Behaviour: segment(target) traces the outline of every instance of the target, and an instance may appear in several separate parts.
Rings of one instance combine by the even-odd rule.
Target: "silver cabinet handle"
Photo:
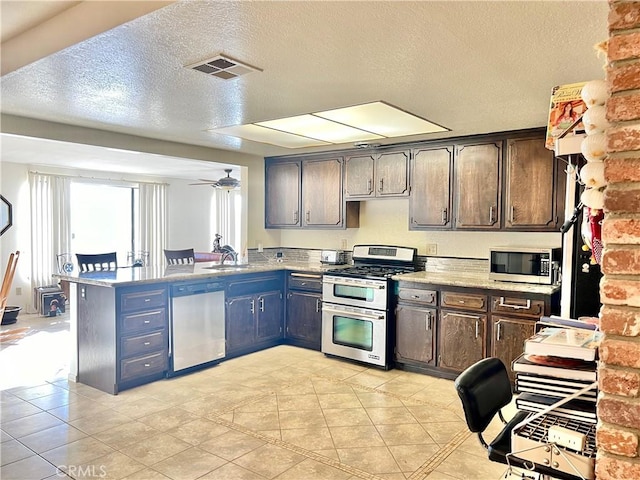
[[[476,319],[475,324],[475,338],[477,339],[479,335],[479,319]]]
[[[310,210],[307,210],[306,213],[306,222],[309,223],[310,221]]]
[[[500,341],[501,339],[501,321],[498,321],[496,324],[496,341]]]
[[[531,300],[527,298],[527,302],[526,305],[517,305],[505,303],[505,297],[500,297],[500,301],[498,306],[502,307],[511,308],[515,310],[526,309],[530,309],[531,307]]]
[[[426,321],[425,325],[426,327],[426,331],[430,331],[432,328],[432,317],[431,312],[428,312],[426,315]]]
[[[368,192],[366,193],[371,193],[372,189],[372,180],[370,179],[368,179],[367,184],[367,188]]]
[[[320,312],[321,306],[321,300],[322,299],[318,298],[316,300],[316,311],[317,313]]]
[[[384,183],[382,182],[384,181],[382,177],[379,182],[379,192],[383,192],[383,187]]]
[[[494,222],[494,207],[492,206],[490,207],[489,218],[489,224],[493,224]]]
[[[445,225],[447,223],[448,219],[448,213],[447,208],[442,208],[441,215],[441,220],[443,225]]]
[[[255,300],[252,299],[251,302],[250,312],[253,314],[255,313]]]
[[[150,367],[151,365],[149,363],[145,363],[144,366],[145,367]]]
[[[144,342],[145,347],[146,346],[150,345],[150,342]]]
[[[299,211],[295,210],[293,212],[293,219],[294,223],[298,223],[298,212]]]
[[[513,223],[515,218],[515,206],[513,205],[511,205],[510,210],[510,222]]]
[[[301,273],[290,273],[291,278],[292,277],[307,278],[318,279],[318,280],[322,278],[322,275],[309,274]]]
[[[264,312],[264,298],[260,298],[259,301],[259,310],[260,312]]]

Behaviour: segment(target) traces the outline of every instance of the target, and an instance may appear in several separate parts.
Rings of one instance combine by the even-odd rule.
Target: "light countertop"
[[[162,282],[174,282],[221,277],[246,273],[256,273],[283,270],[314,272],[322,273],[330,269],[347,267],[349,265],[327,265],[316,262],[296,262],[291,261],[282,263],[274,262],[258,262],[250,264],[233,265],[229,264],[221,265],[215,262],[200,262],[188,265],[172,265],[137,267],[125,267],[110,271],[104,271],[53,275],[58,279],[75,283],[110,287],[157,283]]]
[[[411,273],[399,275],[392,277],[394,280],[436,285],[464,287],[485,289],[550,295],[560,290],[560,285],[541,285],[522,283],[497,281],[489,279],[486,273],[444,272],[432,272],[420,271]]]

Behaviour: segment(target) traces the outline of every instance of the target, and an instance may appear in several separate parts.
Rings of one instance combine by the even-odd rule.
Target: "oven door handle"
[[[368,284],[356,284],[349,282],[345,282],[337,280],[329,279],[324,278],[323,283],[326,283],[336,285],[348,286],[365,288],[380,289],[378,290],[385,289],[385,284],[374,285]]]
[[[355,317],[360,318],[366,318],[376,320],[382,320],[386,317],[383,315],[374,315],[363,313],[346,311],[341,309],[336,309],[328,307],[326,305],[322,307],[324,312],[329,312],[338,313],[347,316]]]

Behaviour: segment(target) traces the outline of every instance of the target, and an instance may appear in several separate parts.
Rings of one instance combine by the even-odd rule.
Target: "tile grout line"
[[[408,480],[420,480],[424,479],[436,469],[441,464],[445,461],[447,457],[453,453],[455,449],[459,447],[463,442],[473,434],[466,429],[459,432],[444,446],[440,449],[421,466],[408,477]]]

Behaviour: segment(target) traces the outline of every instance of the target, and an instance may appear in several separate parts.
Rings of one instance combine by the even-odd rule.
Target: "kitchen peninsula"
[[[116,395],[121,390],[164,378],[171,367],[171,289],[177,286],[202,282],[221,284],[225,294],[225,325],[227,358],[274,346],[283,342],[319,349],[319,345],[303,336],[319,329],[322,273],[335,265],[326,266],[317,262],[288,261],[281,263],[263,261],[242,265],[221,265],[213,263],[125,268],[109,271],[56,276],[61,280],[70,282],[71,331],[75,349],[70,367],[70,379]],[[538,316],[556,312],[560,286],[543,286],[491,281],[482,273],[418,271],[393,277],[396,297],[395,366],[450,378],[473,358],[491,354],[508,360],[519,352],[518,342],[533,329],[533,325]],[[304,317],[298,326],[294,326],[297,317]],[[313,312],[302,307],[308,304]]]

